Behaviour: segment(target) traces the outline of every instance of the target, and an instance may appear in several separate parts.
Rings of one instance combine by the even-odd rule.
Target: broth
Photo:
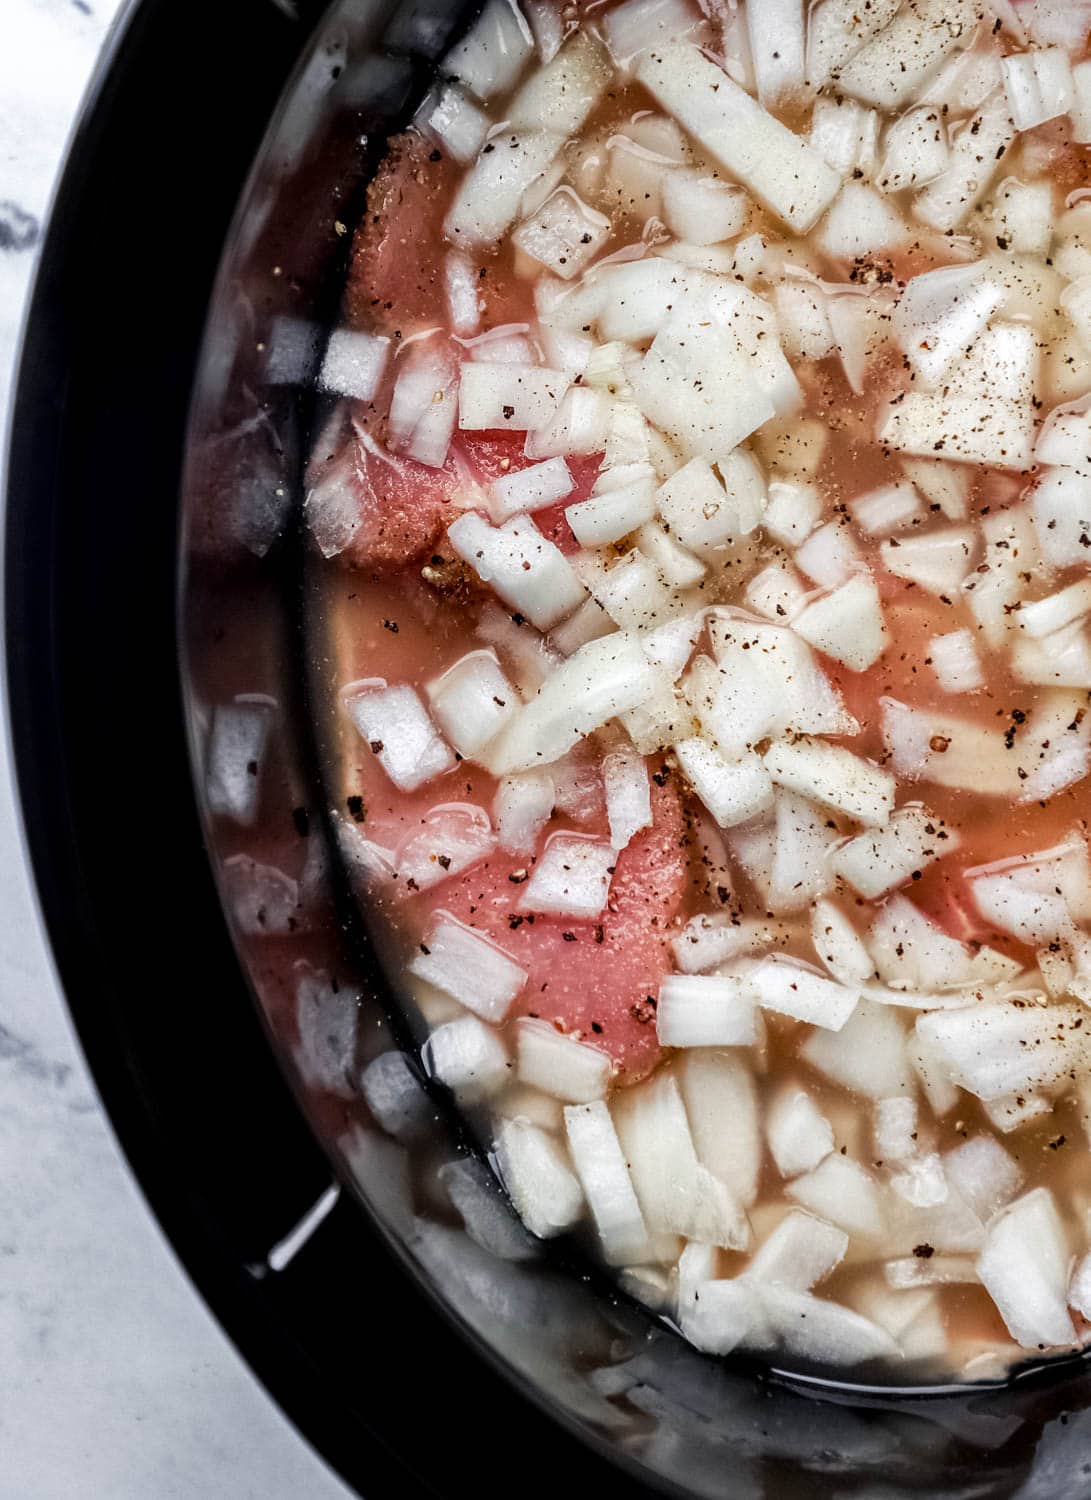
[[[553,8],[538,0],[531,35],[506,5],[490,4],[434,94],[373,183],[323,381],[335,398],[308,476],[320,727],[335,825],[361,907],[437,1078],[471,1114],[516,1206],[536,1234],[581,1233],[629,1290],[708,1352],[755,1351],[778,1363],[884,1369],[898,1379],[998,1376],[1016,1361],[1086,1341],[1091,1062],[1082,1029],[1091,991],[1085,778],[1091,766],[1091,668],[1078,453],[1091,431],[1080,405],[1043,417],[1091,388],[1091,358],[1079,343],[1082,209],[1063,197],[1086,178],[1075,81],[1068,114],[1016,131],[1022,74],[1004,59],[1047,54],[1081,81],[1087,27],[1061,39],[1031,7],[1031,50],[972,4],[956,7],[931,68],[891,106],[863,64],[888,38],[877,12],[863,45],[837,0],[812,10],[808,69],[819,65],[823,24],[848,54],[820,88],[790,80],[765,112],[756,105],[743,6],[710,21],[681,3]],[[726,169],[697,96],[711,56],[740,112],[735,134],[786,126],[827,197],[804,224],[764,164]],[[916,158],[897,137],[914,112],[948,164],[891,191]],[[503,192],[583,89],[588,100],[507,210]],[[948,203],[966,141],[1000,131],[956,211]],[[563,493],[538,504],[504,480],[561,461]],[[750,366],[717,400],[704,339]],[[793,65],[758,46],[760,83]],[[922,23],[907,57],[933,49],[936,25]],[[693,78],[663,81],[681,46]],[[516,164],[489,178],[488,156],[508,150]],[[707,445],[734,423],[741,434],[728,452]],[[731,228],[704,245],[702,221]]]

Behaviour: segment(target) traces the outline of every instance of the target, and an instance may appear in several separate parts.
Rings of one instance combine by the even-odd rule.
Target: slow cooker
[[[317,417],[314,383],[370,173],[429,88],[439,59],[475,14],[459,0],[190,0],[139,0],[114,30],[73,140],[42,256],[26,334],[12,430],[5,569],[9,711],[30,853],[56,961],[87,1057],[136,1176],[196,1285],[287,1415],[362,1496],[454,1495],[477,1489],[721,1497],[1091,1496],[1091,1377],[1082,1361],[1064,1361],[1004,1383],[922,1390],[856,1387],[698,1355],[580,1260],[529,1244],[445,1099],[430,1095],[342,878],[311,728],[301,514],[304,459]],[[359,1078],[381,1056],[389,1090],[365,1103]]]

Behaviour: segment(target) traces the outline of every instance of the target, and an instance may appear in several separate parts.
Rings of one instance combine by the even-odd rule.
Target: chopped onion
[[[760,1006],[831,1031],[840,1031],[859,1003],[859,992],[840,984],[782,955],[772,955],[762,961],[748,979],[749,988]]]
[[[611,222],[607,217],[586,205],[571,188],[562,185],[531,216],[523,221],[513,233],[512,240],[516,247],[563,279],[570,279],[580,274],[601,249],[611,233]]]
[[[976,0],[918,0],[913,6],[904,8],[865,45],[845,62],[838,72],[838,86],[843,91],[881,109],[892,110],[913,99],[942,62],[971,33],[981,16]]]
[[[755,1004],[744,979],[727,976],[669,975],[660,984],[656,1016],[658,1037],[662,1046],[681,1047],[751,1046],[756,1041]]]
[[[747,1062],[738,1053],[703,1049],[688,1049],[676,1069],[699,1161],[718,1179],[725,1183],[738,1203],[747,1206],[755,1202],[763,1156],[755,1084]]]
[[[609,431],[612,402],[604,393],[582,386],[574,385],[569,387],[552,418],[537,430],[528,433],[524,451],[527,457],[533,459],[602,453],[605,448]]]
[[[902,248],[910,238],[908,226],[890,202],[872,188],[862,183],[849,181],[845,185],[817,231],[815,242],[828,256],[845,260],[852,260]]]
[[[1074,97],[1074,105],[1070,112],[1073,140],[1079,143],[1091,142],[1091,61],[1084,61],[1075,65],[1072,70]]]
[[[576,538],[583,546],[594,547],[617,541],[651,520],[655,513],[655,477],[649,466],[636,466],[647,471],[626,484],[594,494],[588,499],[566,508],[566,517]]]
[[[678,38],[697,27],[701,20],[700,12],[685,0],[626,0],[607,12],[603,22],[606,42],[612,56],[619,66],[628,65],[640,54],[653,47]]]
[[[797,546],[805,540],[817,523],[823,508],[823,502],[816,486],[796,481],[774,481],[769,484],[768,500],[762,520],[765,531],[786,546]]]
[[[947,169],[949,162],[948,138],[944,114],[940,109],[925,105],[908,111],[888,126],[883,143],[883,157],[875,178],[876,184],[885,192],[894,193],[931,182]]]
[[[781,914],[802,909],[823,893],[831,882],[826,858],[836,837],[826,811],[780,787],[774,796],[775,842],[766,904],[771,912]]]
[[[755,919],[735,918],[719,913],[694,916],[687,922],[680,935],[671,940],[676,966],[684,973],[700,973],[746,954],[756,952],[779,940],[776,925]]]
[[[833,351],[835,342],[823,294],[820,290],[804,282],[787,280],[777,284],[774,290],[774,298],[783,346],[787,355],[794,358],[822,360]]]
[[[982,1106],[983,1112],[991,1124],[1002,1133],[1008,1134],[1040,1121],[1052,1112],[1053,1106],[1049,1099],[1037,1094],[1018,1093],[983,1102]]]
[[[788,1197],[817,1216],[866,1241],[879,1242],[883,1236],[884,1222],[878,1185],[868,1172],[850,1158],[831,1152],[813,1170],[790,1181],[784,1190]]]
[[[526,1119],[517,1117],[502,1122],[497,1131],[495,1143],[496,1162],[502,1181],[516,1211],[530,1232],[540,1238],[551,1238],[572,1228],[583,1215],[584,1199],[580,1184],[570,1170],[563,1149],[552,1135]]]
[[[340,328],[331,334],[318,378],[320,388],[358,401],[372,402],[378,393],[390,355],[390,339],[384,336]]]
[[[707,460],[698,456],[676,470],[658,491],[654,499],[662,519],[684,546],[701,556],[710,557],[726,543],[750,529],[752,509],[759,509],[764,495],[764,484],[750,464],[730,467],[732,486],[727,491]]]
[[[489,584],[508,606],[519,611],[539,629],[549,629],[581,603],[586,594],[571,566],[557,547],[540,533],[530,517],[515,517],[496,529],[475,512],[466,512],[448,528],[448,538],[457,555],[472,566],[482,581]]]
[[[899,347],[922,383],[931,388],[937,385],[955,360],[977,339],[1003,300],[1003,289],[984,272],[980,262],[964,266],[947,266],[915,276],[908,281],[895,309],[892,325]]]
[[[880,552],[884,566],[895,576],[909,581],[940,597],[956,594],[973,566],[976,547],[976,534],[968,527],[948,526],[928,532],[882,542]]]
[[[1054,468],[1042,473],[1031,488],[1030,499],[1039,546],[1046,563],[1055,568],[1086,564],[1086,549],[1082,539],[1091,533],[1091,487],[1074,469]]]
[[[533,51],[532,36],[514,0],[487,0],[485,7],[463,40],[443,58],[442,73],[457,79],[484,101],[513,87]]]
[[[1036,639],[1041,639],[1087,616],[1091,611],[1091,580],[1084,579],[1076,582],[1063,589],[1040,600],[1022,604],[1018,614],[1018,625],[1020,629]]]
[[[887,536],[901,529],[920,515],[921,508],[919,495],[910,481],[902,480],[887,484],[870,491],[850,502],[850,511],[857,526],[869,536]]]
[[[716,245],[733,238],[741,233],[749,216],[750,202],[744,190],[700,170],[684,168],[666,173],[662,188],[664,216],[669,229],[681,240],[697,246]]]
[[[652,823],[652,814],[648,770],[644,759],[629,745],[625,744],[610,752],[603,760],[603,777],[611,846],[619,851],[627,846],[635,834]]]
[[[765,0],[761,5],[749,4],[746,9],[751,58],[758,96],[762,105],[767,108],[782,104],[803,88],[805,77],[805,25],[803,0]]]
[[[894,813],[885,827],[862,834],[841,845],[831,856],[830,863],[835,873],[868,900],[874,900],[907,881],[937,859],[958,850],[960,843],[959,835],[921,807],[906,807]]]
[[[614,1121],[644,1219],[652,1233],[679,1234],[692,1241],[743,1250],[749,1241],[749,1225],[745,1214],[725,1184],[699,1162],[676,1077],[662,1071],[640,1085],[620,1092],[615,1105]]]
[[[407,883],[409,890],[425,890],[455,877],[490,855],[497,845],[489,817],[483,809],[473,804],[452,803],[436,805],[421,819],[419,825],[400,845],[395,860],[397,877]]]
[[[1039,1187],[1011,1204],[990,1222],[977,1268],[981,1280],[997,1307],[1013,1339],[1028,1348],[1075,1343],[1076,1335],[1067,1307],[1069,1253],[1066,1234],[1049,1190]]]
[[[1013,253],[1046,256],[1053,234],[1053,198],[1051,185],[1046,181],[1024,183],[1015,178],[1008,178],[998,186],[994,197],[993,222],[996,237],[1000,245]]]
[[[869,176],[875,168],[879,118],[876,113],[847,98],[835,96],[817,98],[812,113],[809,138],[811,144],[828,163],[843,176]]]
[[[805,233],[827,207],[840,187],[840,178],[810,146],[777,121],[692,44],[676,40],[644,56],[637,69],[637,78],[699,143],[764,205],[797,233]]]
[[[579,131],[599,100],[613,76],[613,70],[605,51],[593,34],[586,30],[577,32],[548,64],[531,72],[507,106],[507,123],[517,129],[543,128],[567,138]]]
[[[490,506],[495,519],[500,523],[515,514],[531,512],[554,505],[570,493],[574,487],[572,476],[563,458],[554,458],[504,475],[493,481],[489,488]]]
[[[253,823],[258,813],[262,772],[273,715],[272,699],[264,701],[254,697],[240,697],[232,703],[217,705],[213,710],[206,754],[205,793],[209,810],[215,816],[227,817],[244,826]]]
[[[421,1055],[429,1074],[451,1089],[463,1104],[476,1103],[496,1093],[508,1080],[510,1065],[504,1042],[495,1031],[473,1015],[466,1015],[436,1028],[429,1036]]]
[[[450,347],[436,340],[429,340],[412,347],[401,361],[395,381],[389,414],[389,443],[392,448],[429,467],[440,468],[445,462],[456,422],[459,369]]]
[[[435,1108],[405,1052],[391,1050],[371,1059],[360,1075],[360,1088],[371,1114],[386,1133],[402,1141],[410,1141],[420,1136],[434,1117]]]
[[[425,102],[416,117],[415,123],[429,135],[457,161],[466,162],[474,158],[485,143],[492,123],[486,113],[456,84],[446,83],[438,86]]]
[[[834,1150],[834,1135],[829,1121],[820,1111],[809,1094],[801,1088],[790,1088],[779,1093],[770,1104],[766,1117],[766,1133],[771,1155],[781,1176],[790,1179],[812,1171]]]
[[[524,193],[546,173],[563,144],[563,137],[552,130],[507,131],[489,142],[489,149],[480,154],[464,178],[445,220],[445,232],[454,243],[469,247],[486,247],[499,241],[519,215]],[[503,5],[507,0],[492,0]]]
[[[972,631],[963,629],[930,638],[927,646],[928,656],[940,687],[947,693],[970,693],[980,691],[985,685],[985,678]]]
[[[774,783],[840,811],[870,826],[885,824],[894,804],[895,781],[891,774],[842,747],[801,736],[794,741],[774,744],[764,756],[764,764]]]
[[[552,779],[546,771],[527,770],[519,774],[502,777],[498,785],[494,805],[498,842],[500,847],[513,852],[528,853],[535,849],[541,830],[552,814],[554,803],[554,788]]]
[[[786,563],[773,562],[750,579],[745,592],[745,603],[758,613],[773,621],[789,619],[796,614],[807,598],[807,590],[794,569]]]
[[[426,690],[433,715],[448,741],[462,757],[472,757],[494,737],[520,706],[519,696],[504,674],[493,650],[480,650],[468,653],[438,678],[428,683]]]
[[[813,582],[824,588],[835,588],[845,582],[859,565],[859,553],[847,524],[841,519],[826,523],[811,534],[795,553],[795,563]]]
[[[872,0],[867,7],[860,7],[855,0],[821,0],[810,9],[808,20],[807,51],[807,79],[812,88],[819,89],[835,78],[846,63],[892,21],[899,6],[899,0]]]
[[[550,836],[536,862],[530,879],[521,893],[518,905],[523,911],[546,912],[586,919],[597,917],[606,905],[616,853],[607,842],[595,842],[572,834],[558,833]]]
[[[590,1102],[605,1095],[612,1071],[611,1058],[601,1048],[559,1032],[551,1023],[533,1018],[521,1018],[516,1025],[517,1076],[522,1083],[569,1104]]]
[[[874,580],[869,573],[856,573],[833,591],[805,606],[792,620],[792,629],[812,646],[857,672],[865,671],[877,661],[886,648],[889,638],[883,617],[879,593]]]
[[[955,135],[951,146],[949,166],[918,195],[913,204],[913,214],[921,222],[942,233],[948,233],[958,228],[986,191],[1015,136],[1015,128],[1004,90],[996,90],[971,120],[962,125]]]
[[[856,723],[846,714],[842,701],[817,664],[807,643],[786,628],[712,616],[709,621],[709,633],[717,663],[698,657],[685,680],[686,694],[701,725],[702,734],[730,759],[769,735],[792,733],[821,734],[852,734]]]
[[[771,779],[759,756],[754,751],[747,751],[737,759],[729,760],[703,738],[692,737],[681,741],[674,748],[681,769],[695,792],[720,827],[731,827],[751,819],[772,805],[773,795]]]
[[[749,1342],[756,1338],[767,1343],[762,1305],[757,1289],[737,1279],[708,1279],[694,1285],[692,1295],[679,1309],[679,1324],[686,1339],[696,1348],[710,1355],[723,1356],[729,1354],[745,1340]]]
[[[1069,111],[1075,103],[1074,82],[1066,53],[1060,47],[1005,56],[1002,61],[1005,94],[1012,119],[1017,131],[1029,130]]]
[[[407,685],[387,687],[379,681],[347,696],[344,701],[347,713],[390,779],[401,792],[412,791],[450,769],[456,763],[452,752],[438,733],[415,690]]]
[[[464,366],[459,391],[458,414],[459,426],[464,430],[485,430],[502,429],[526,431],[546,424],[556,412],[569,382],[563,372],[540,367],[476,362]]]
[[[610,1114],[603,1101],[566,1106],[564,1116],[569,1149],[598,1231],[604,1259],[609,1265],[641,1265],[651,1260],[647,1230]]]
[[[1055,1004],[1045,1007],[1001,1001],[983,1001],[968,1009],[930,1013],[917,1019],[917,1033],[939,1051],[956,1083],[985,1101],[1053,1086],[1073,1069],[1086,1067],[1086,1044],[1081,1029],[1083,1012],[1077,1004]]]
[[[489,940],[443,913],[439,913],[428,930],[426,937],[408,964],[409,971],[432,984],[487,1022],[501,1022],[527,981],[527,973]]]
[[[829,1275],[843,1259],[849,1246],[849,1237],[843,1230],[808,1213],[793,1209],[789,1211],[751,1257],[743,1276],[763,1288],[774,1286],[805,1292]]]
[[[905,1028],[900,1013],[892,1007],[861,1000],[850,1018],[838,1032],[818,1028],[799,1049],[801,1058],[834,1083],[866,1098],[875,1099],[913,1092],[913,1080],[907,1061]],[[808,1204],[817,1212],[822,1212],[820,1205]]]

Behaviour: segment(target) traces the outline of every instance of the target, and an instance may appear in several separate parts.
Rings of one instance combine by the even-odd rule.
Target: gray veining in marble
[[[50,967],[24,871],[6,754],[0,745],[0,1500],[347,1500],[347,1491],[288,1424],[251,1375],[182,1274],[122,1161],[76,1045]],[[56,168],[67,132],[114,10],[116,0],[3,0],[0,4],[0,414],[5,413],[18,327]]]

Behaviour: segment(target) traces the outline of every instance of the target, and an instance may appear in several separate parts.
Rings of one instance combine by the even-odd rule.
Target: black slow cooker
[[[98,1084],[137,1178],[193,1279],[260,1378],[315,1447],[368,1499],[512,1491],[734,1497],[1075,1497],[1091,1494],[1091,1378],[1083,1362],[1062,1362],[1003,1384],[915,1391],[853,1387],[700,1356],[568,1252],[542,1253],[526,1239],[443,1099],[430,1097],[343,883],[311,731],[301,510],[304,459],[318,419],[313,383],[370,172],[430,86],[437,62],[476,10],[458,0],[187,0],[139,0],[115,28],[73,141],[43,252],[27,330],[13,421],[6,535],[6,642],[11,728],[31,857],[60,976]],[[379,1056],[391,1089],[369,1110],[359,1080]]]

